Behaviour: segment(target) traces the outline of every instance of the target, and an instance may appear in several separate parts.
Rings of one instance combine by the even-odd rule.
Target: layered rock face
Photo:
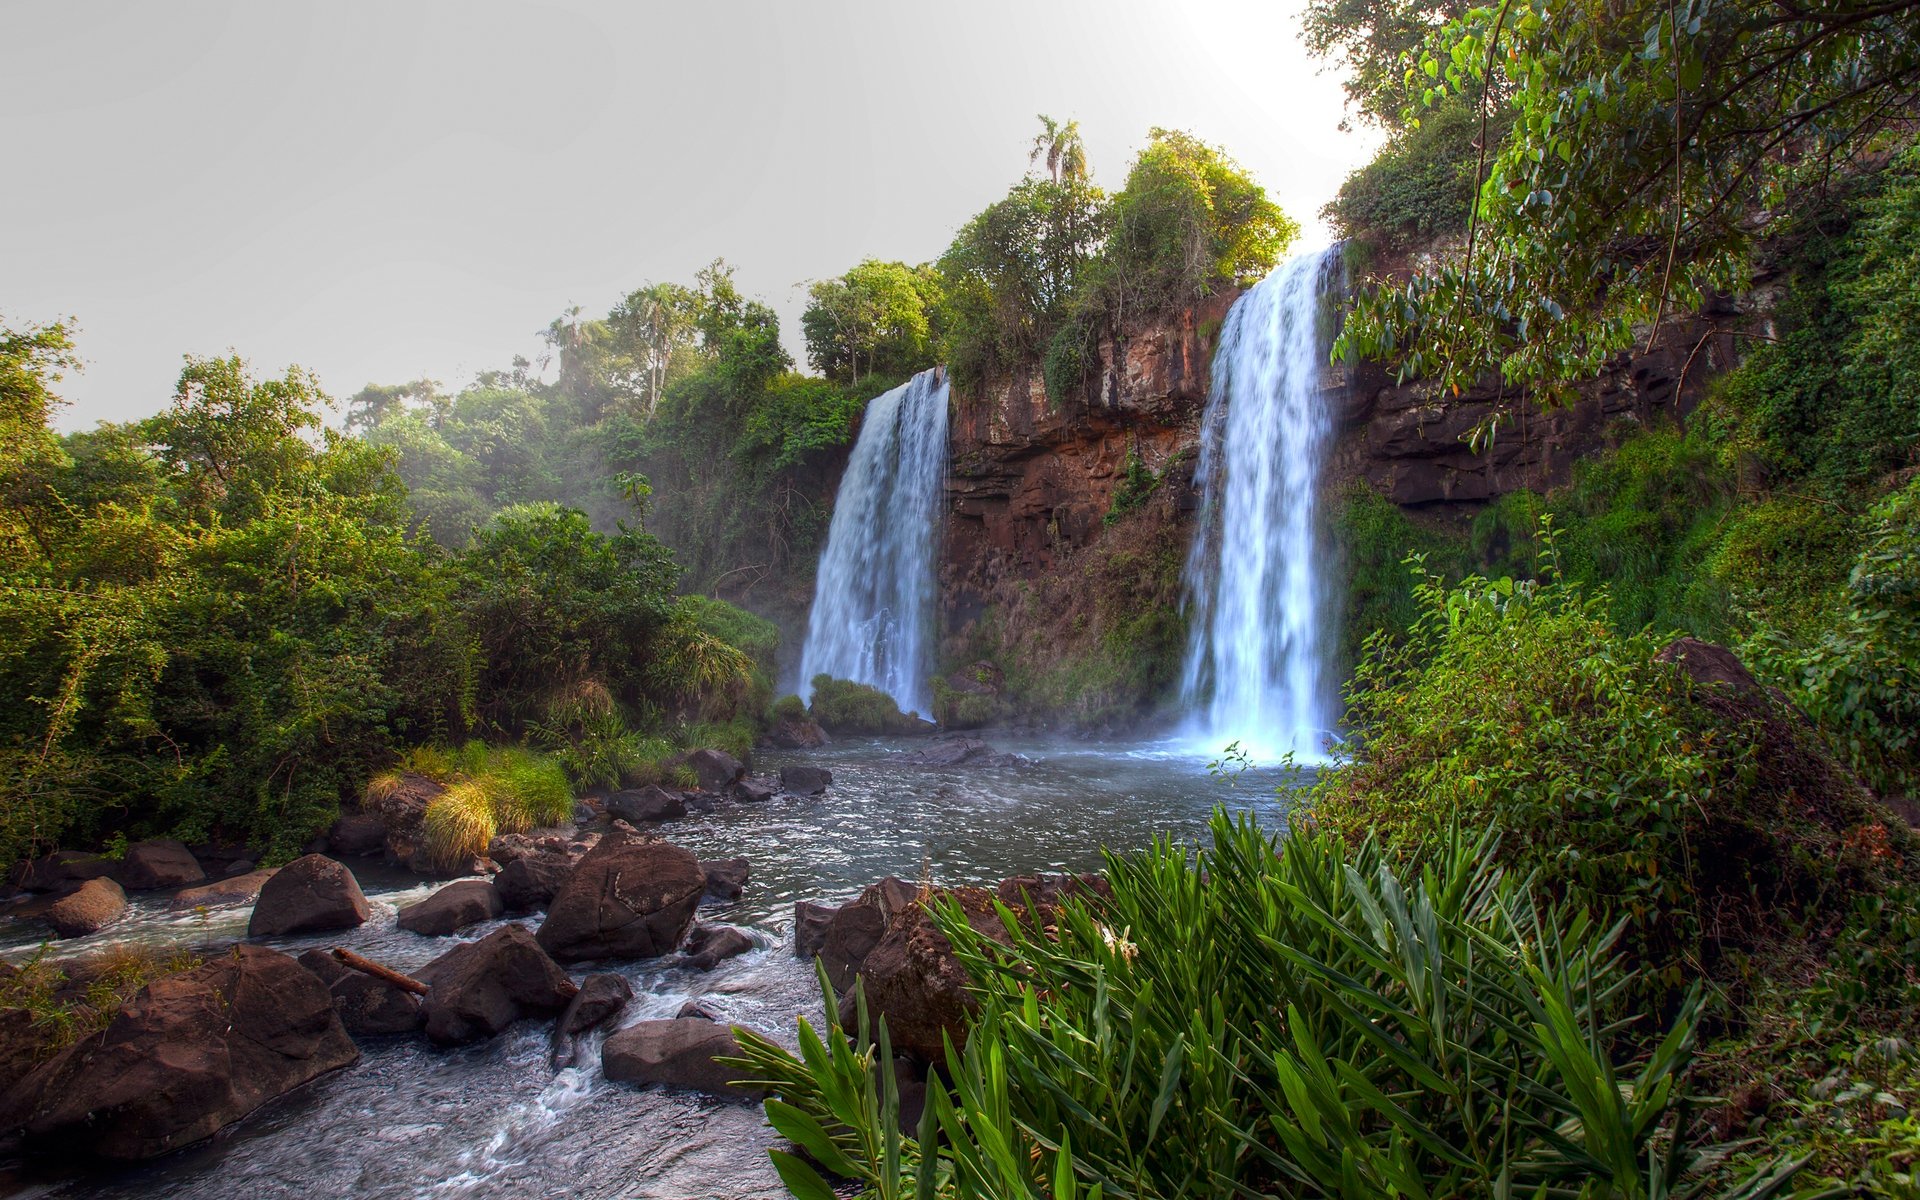
[[[1068,551],[1097,539],[1132,450],[1157,473],[1180,452],[1196,446],[1198,420],[1205,403],[1214,340],[1235,295],[1220,295],[1192,309],[1130,327],[1127,338],[1102,340],[1082,391],[1056,405],[1049,396],[1037,363],[976,389],[954,391],[955,409],[950,426],[949,505],[941,572],[943,604],[949,619],[975,616],[998,583],[1043,575]]]

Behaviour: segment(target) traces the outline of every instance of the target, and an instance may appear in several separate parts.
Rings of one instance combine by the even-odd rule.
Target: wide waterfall
[[[1256,761],[1270,762],[1291,751],[1303,762],[1320,757],[1333,722],[1329,673],[1328,554],[1318,525],[1317,498],[1330,420],[1320,389],[1329,347],[1325,304],[1341,280],[1338,249],[1304,254],[1283,264],[1236,302],[1222,328],[1202,430],[1198,476],[1202,489],[1201,515],[1185,570],[1190,642],[1182,685],[1191,736],[1214,752],[1235,741]]]
[[[931,714],[929,674],[941,494],[945,484],[949,386],[944,368],[933,368],[871,401],[838,494],[825,548],[819,564],[808,634],[801,660],[802,689],[819,673],[868,684],[888,693],[905,710]]]

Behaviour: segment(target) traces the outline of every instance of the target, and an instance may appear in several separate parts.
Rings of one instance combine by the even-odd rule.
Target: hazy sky
[[[1083,3],[684,3],[123,2],[0,0],[0,123],[9,160],[0,191],[0,311],[11,323],[75,316],[86,370],[65,380],[63,428],[141,416],[165,405],[183,353],[241,352],[262,374],[304,364],[340,399],[367,383],[431,377],[453,386],[538,348],[537,332],[573,303],[596,315],[645,280],[685,280],[716,255],[735,263],[742,289],[775,305],[797,360],[803,285],[872,255],[918,262],[938,256],[957,227],[1021,176],[1039,112],[1081,121],[1096,181],[1116,189],[1151,125],[1181,128],[1229,148],[1317,238],[1317,211],[1374,141],[1340,130],[1340,87],[1298,46],[1297,3]]]

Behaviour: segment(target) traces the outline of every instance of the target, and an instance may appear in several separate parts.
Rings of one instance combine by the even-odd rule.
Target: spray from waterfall
[[[870,685],[888,693],[904,710],[930,714],[929,676],[940,508],[946,470],[949,386],[944,368],[933,368],[871,401],[838,493],[826,546],[819,564],[808,634],[801,658],[801,688],[821,673]]]
[[[1256,761],[1270,763],[1291,751],[1303,762],[1320,758],[1334,721],[1329,663],[1328,552],[1318,526],[1317,495],[1331,420],[1321,388],[1331,333],[1325,301],[1336,294],[1341,278],[1338,248],[1301,255],[1281,265],[1236,302],[1223,326],[1203,421],[1198,472],[1203,506],[1185,572],[1190,638],[1182,688],[1191,737],[1214,753],[1235,740]]]

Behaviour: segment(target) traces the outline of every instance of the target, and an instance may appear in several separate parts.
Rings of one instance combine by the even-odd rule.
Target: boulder
[[[326,986],[291,958],[269,949],[242,945],[198,968],[152,981],[102,1031],[79,1041],[10,1090],[0,1102],[0,1128],[21,1129],[35,1147],[76,1149],[113,1159],[143,1159],[170,1152],[202,1139],[311,1079],[354,1062],[360,1055],[338,1017]]]
[[[138,842],[129,847],[116,874],[122,886],[130,890],[150,890],[181,887],[201,882],[206,878],[205,870],[182,842],[168,839]]]
[[[71,851],[55,851],[39,859],[21,861],[15,865],[11,878],[13,885],[27,891],[44,892],[67,890],[81,883],[111,874],[117,865],[113,860],[94,854]]]
[[[420,997],[366,973],[346,967],[321,948],[302,953],[297,961],[327,987],[333,1005],[346,1031],[355,1038],[413,1033],[421,1028],[424,1022]]]
[[[502,868],[521,858],[542,852],[547,842],[560,839],[537,838],[528,834],[518,833],[498,834],[490,841],[485,856]]]
[[[739,1056],[739,1046],[731,1027],[697,1017],[641,1021],[610,1036],[603,1047],[602,1062],[606,1076],[612,1080],[690,1089],[729,1099],[758,1102],[765,1093],[733,1086],[731,1081],[741,1074],[738,1068],[722,1066],[716,1059]]]
[[[492,882],[484,880],[464,880],[446,885],[424,899],[398,911],[397,922],[400,928],[428,936],[445,936],[479,923],[497,918],[503,914],[503,904]]]
[[[177,909],[209,908],[254,903],[265,884],[277,873],[277,868],[253,871],[178,892],[170,901],[170,906]]]
[[[956,1047],[964,1046],[967,1022],[978,1006],[969,989],[970,977],[923,903],[915,901],[893,915],[883,935],[858,966],[869,1010],[876,1019],[884,1015],[894,1049],[933,1064],[944,1061],[943,1037],[950,1037]],[[942,892],[958,903],[972,928],[1000,942],[1009,940],[993,904],[994,894],[982,888],[963,887]],[[852,1025],[857,1019],[855,999],[850,990],[842,990],[840,1018],[843,1025]]]
[[[248,927],[248,937],[270,937],[357,927],[366,921],[371,910],[353,874],[344,865],[319,854],[309,854],[278,870],[261,886]]]
[[[428,859],[424,844],[424,820],[426,810],[431,801],[445,790],[443,785],[425,776],[412,772],[400,772],[395,776],[383,778],[370,788],[361,805],[361,811],[377,818],[383,827],[385,858],[390,864],[411,867]]]
[[[851,991],[854,979],[868,955],[883,937],[892,918],[912,903],[919,892],[915,886],[895,877],[888,877],[866,889],[855,901],[838,909],[827,924],[815,953],[825,965],[829,981],[837,994]]]
[[[825,768],[803,765],[790,765],[782,768],[780,774],[781,784],[786,791],[798,795],[816,795],[824,793],[832,783],[832,772]]]
[[[327,835],[328,848],[334,854],[352,857],[379,857],[386,850],[387,828],[379,815],[366,812],[344,813],[330,829]]]
[[[764,780],[743,778],[729,785],[726,794],[739,803],[763,803],[772,799],[779,794],[779,787]]]
[[[689,999],[683,1003],[676,1013],[677,1018],[698,1018],[710,1021],[720,1021],[719,1015],[704,1002],[698,999]]]
[[[794,954],[803,959],[817,956],[824,943],[826,932],[839,907],[812,901],[798,901],[795,905],[795,919],[793,928],[792,943]]]
[[[244,875],[252,873],[257,870],[257,863],[251,858],[241,858],[230,861],[226,866],[223,872],[223,876],[231,877]]]
[[[623,790],[610,794],[605,800],[605,810],[609,815],[636,824],[677,819],[686,816],[687,810],[680,796],[652,784],[640,788]]]
[[[684,764],[694,771],[700,787],[709,791],[720,792],[745,775],[746,767],[741,761],[722,751],[711,749],[698,749],[688,754]]]
[[[797,718],[789,717],[778,719],[765,736],[766,742],[776,748],[789,749],[814,749],[826,745],[829,739],[824,729],[810,718]]]
[[[686,948],[688,965],[698,970],[709,971],[720,962],[747,952],[755,948],[754,940],[746,932],[731,926],[714,926],[696,925],[689,936]]]
[[[745,857],[722,860],[703,860],[699,865],[705,880],[705,891],[707,895],[727,899],[736,899],[741,896],[750,877],[750,863]]]
[[[493,1036],[523,1016],[556,1014],[563,1011],[579,990],[523,926],[511,923],[475,942],[459,945],[414,974],[431,988],[422,1005],[427,1037],[440,1045],[454,1045]]]
[[[574,1065],[577,1055],[577,1039],[622,1012],[633,996],[631,985],[625,977],[611,973],[595,973],[582,980],[579,991],[565,1009],[555,1027],[552,1060],[556,1068]]]
[[[1019,765],[1027,761],[1019,755],[999,752],[981,739],[968,736],[951,735],[935,738],[927,747],[905,755],[900,761],[917,766],[943,768],[960,766],[979,767],[1003,767]]]
[[[649,958],[672,952],[685,935],[706,885],[698,861],[690,852],[668,843],[615,830],[604,837],[581,860],[555,894],[538,936],[541,946],[557,960],[565,962],[612,958]]]
[[[96,932],[122,915],[128,904],[124,891],[111,878],[99,877],[87,881],[49,907],[44,917],[56,934],[63,939],[85,936]]]
[[[40,1061],[50,1044],[53,1031],[50,1026],[37,1021],[32,1010],[20,1007],[0,1007],[0,1097],[4,1095]]]
[[[514,912],[532,911],[546,908],[574,866],[574,859],[563,853],[542,852],[537,854],[515,858],[495,878],[492,885],[505,911]]]

